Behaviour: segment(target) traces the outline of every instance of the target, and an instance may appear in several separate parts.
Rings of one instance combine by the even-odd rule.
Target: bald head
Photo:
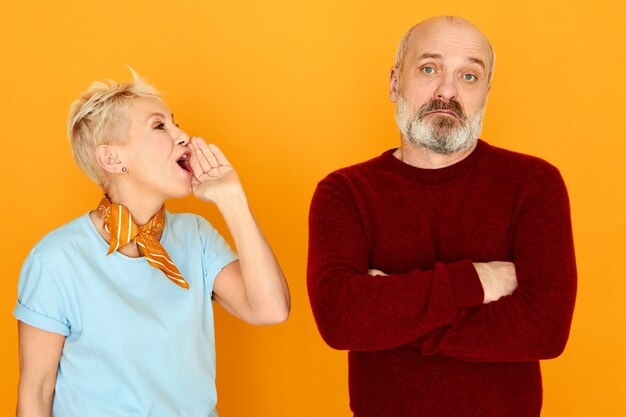
[[[489,41],[479,29],[470,22],[462,18],[453,16],[440,16],[427,19],[411,27],[403,36],[397,49],[395,66],[400,73],[403,66],[408,52],[415,49],[417,44],[421,38],[438,33],[444,33],[452,28],[465,30],[467,34],[467,41],[472,43],[485,51],[486,59],[485,65],[491,80],[495,63],[495,53]]]
[[[404,144],[433,153],[450,155],[466,151],[476,144],[482,128],[482,121],[489,92],[494,60],[492,47],[486,37],[473,25],[464,19],[444,16],[428,19],[412,27],[404,36],[398,50],[396,66],[391,69],[390,86],[390,100],[396,104],[396,120],[401,131]]]

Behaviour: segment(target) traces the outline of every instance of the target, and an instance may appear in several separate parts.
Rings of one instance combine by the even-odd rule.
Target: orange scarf
[[[132,219],[130,211],[123,205],[111,203],[106,194],[101,201],[97,209],[99,216],[103,219],[105,230],[110,234],[110,246],[107,256],[129,243],[136,244],[140,246],[149,264],[163,272],[173,283],[187,289],[189,286],[167,253],[158,240],[154,236],[165,228],[165,211],[164,207],[146,224],[142,226],[137,226]]]

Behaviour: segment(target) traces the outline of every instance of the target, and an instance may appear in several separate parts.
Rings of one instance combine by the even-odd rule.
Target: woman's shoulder
[[[218,230],[206,219],[199,215],[191,213],[174,213],[166,212],[166,220],[168,225],[166,241],[168,245],[173,245],[172,249],[176,250],[183,247],[188,248],[196,246],[202,246],[207,253],[231,253],[232,251]]]
[[[48,233],[38,242],[35,245],[31,251],[31,256],[53,260],[66,257],[60,255],[77,248],[85,249],[88,245],[93,244],[95,229],[90,231],[90,219],[87,213],[57,228]]]
[[[188,232],[197,231],[200,233],[204,233],[215,230],[209,221],[200,215],[193,213],[172,213],[166,210],[166,222],[170,224],[173,230],[177,232]]]

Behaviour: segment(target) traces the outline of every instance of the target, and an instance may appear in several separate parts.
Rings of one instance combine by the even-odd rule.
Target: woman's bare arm
[[[52,403],[56,381],[58,366],[65,340],[65,336],[55,333],[45,331],[18,321],[19,343],[20,377],[18,391],[17,417],[52,417]]]
[[[215,145],[207,145],[201,138],[193,137],[189,147],[192,152],[190,165],[195,177],[192,181],[194,195],[202,200],[214,202],[222,214],[233,237],[239,256],[239,261],[226,266],[218,275],[215,281],[213,292],[216,301],[232,314],[249,323],[258,325],[277,323],[287,320],[290,309],[290,294],[283,272],[272,250],[252,214],[245,194],[236,172],[224,155]]]

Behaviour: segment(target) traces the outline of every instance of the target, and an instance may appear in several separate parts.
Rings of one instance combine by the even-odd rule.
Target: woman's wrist
[[[213,201],[225,218],[233,211],[239,213],[242,211],[250,211],[247,198],[242,187],[233,187],[232,189],[227,191],[225,190],[221,193],[220,198]]]

